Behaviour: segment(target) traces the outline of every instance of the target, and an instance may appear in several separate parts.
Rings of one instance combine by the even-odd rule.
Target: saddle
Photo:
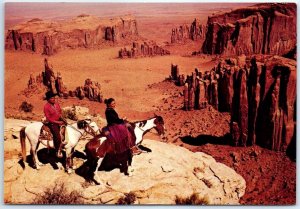
[[[42,143],[43,140],[46,140],[47,142],[47,148],[50,148],[49,142],[53,140],[53,135],[49,127],[47,122],[43,122],[43,126],[41,128],[39,137],[39,141]],[[66,126],[64,125],[60,127],[61,144],[60,149],[62,149],[63,145],[67,144],[69,142],[66,139],[69,137],[65,137],[66,133]]]
[[[49,129],[48,125],[44,124],[41,129],[40,131],[39,140],[39,141],[46,140],[47,142],[48,145],[49,143],[49,141],[53,140],[53,134],[51,132],[50,127]]]

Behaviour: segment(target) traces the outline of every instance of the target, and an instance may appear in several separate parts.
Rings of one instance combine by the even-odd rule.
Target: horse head
[[[91,119],[85,119],[83,120],[79,120],[77,123],[78,128],[80,129],[84,129],[85,131],[93,136],[96,136],[99,132],[100,131],[99,128],[96,123],[91,121]]]
[[[155,125],[154,127],[158,133],[159,135],[163,136],[165,134],[165,130],[164,121],[162,117],[157,115],[155,115],[154,120],[154,125]]]

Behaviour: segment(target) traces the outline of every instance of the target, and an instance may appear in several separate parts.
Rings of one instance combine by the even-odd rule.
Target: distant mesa
[[[126,47],[120,49],[118,53],[118,57],[121,58],[129,58],[148,57],[159,56],[170,55],[170,51],[167,50],[162,47],[157,45],[154,41],[150,41],[148,42],[139,43],[137,42],[133,42],[132,45],[131,49],[127,49]]]
[[[15,26],[9,29],[7,32],[5,43],[5,48],[15,50],[25,50],[47,55],[52,55],[61,50],[67,49],[84,48],[95,48],[107,44],[111,44],[127,42],[138,39],[137,23],[134,17],[129,15],[110,19],[101,19],[97,17],[85,14],[82,14],[70,20],[58,21],[47,21],[36,18],[24,23]]]
[[[296,45],[296,3],[265,3],[243,8],[237,9],[230,12],[222,13],[208,17],[206,37],[202,47],[202,52],[206,54],[239,55],[244,54],[246,55],[257,54],[283,55],[289,53]]]
[[[76,16],[80,18],[81,17],[89,17],[91,15],[85,14],[79,14],[81,15]]]
[[[172,30],[171,37],[171,43],[183,43],[187,41],[188,40],[196,41],[199,40],[203,40],[205,39],[206,27],[205,25],[200,24],[198,19],[195,18],[191,25],[186,24],[182,25],[177,28],[173,28]]]
[[[42,19],[38,18],[34,18],[28,21],[29,22],[37,22],[44,21]]]

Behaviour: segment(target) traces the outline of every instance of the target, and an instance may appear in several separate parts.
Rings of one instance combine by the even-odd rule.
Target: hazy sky
[[[35,17],[48,19],[52,18],[56,18],[70,16],[76,16],[83,13],[99,16],[107,16],[127,14],[131,13],[137,16],[142,15],[150,15],[154,13],[157,15],[161,14],[176,13],[187,13],[185,12],[195,13],[210,10],[217,10],[228,9],[237,7],[241,6],[245,6],[255,4],[253,3],[244,3],[240,4],[236,3],[25,3],[21,2],[17,3],[11,3],[5,3],[5,19],[18,18],[35,18]]]

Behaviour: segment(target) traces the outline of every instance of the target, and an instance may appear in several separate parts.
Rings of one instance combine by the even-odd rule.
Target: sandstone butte
[[[296,4],[292,3],[288,4],[278,4],[257,4],[253,6],[238,9],[228,12],[224,12],[208,17],[207,26],[206,38],[202,46],[203,53],[208,54],[239,55],[244,54],[246,55],[257,54],[285,55],[296,48]]]
[[[62,49],[69,48],[76,48],[83,47],[90,48],[99,46],[107,41],[112,43],[124,40],[126,38],[127,40],[138,36],[137,26],[135,18],[129,15],[117,18],[107,19],[99,18],[95,16],[85,15],[80,15],[70,20],[56,21],[46,21],[36,18],[8,29],[6,36],[5,47],[6,49],[25,50],[33,51],[47,55],[51,55]]]

